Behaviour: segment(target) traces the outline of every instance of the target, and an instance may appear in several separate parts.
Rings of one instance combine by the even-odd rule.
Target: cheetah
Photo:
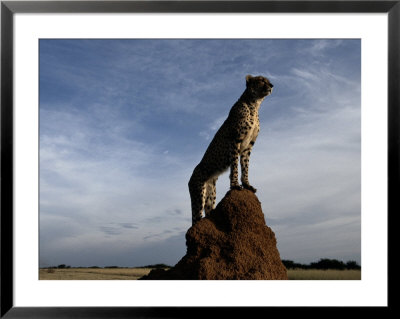
[[[258,110],[265,97],[271,94],[273,86],[269,80],[262,76],[256,76],[246,75],[246,89],[231,109],[227,118],[215,135],[207,149],[200,163],[196,166],[188,183],[191,200],[192,216],[192,226],[201,219],[204,210],[206,217],[214,209],[216,198],[216,183],[219,175],[230,168],[230,189],[235,189],[239,190],[243,188],[256,192],[256,189],[250,185],[248,178],[248,168],[251,151],[259,132],[259,123]],[[238,166],[240,156],[241,174],[241,179],[242,185],[239,184],[238,177]]]

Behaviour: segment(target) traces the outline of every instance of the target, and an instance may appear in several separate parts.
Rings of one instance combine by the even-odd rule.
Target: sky
[[[275,233],[281,258],[307,264],[324,258],[361,262],[361,41],[357,39],[169,39],[70,40],[41,39],[39,47],[40,119],[40,206],[39,241],[40,267],[64,264],[72,266],[115,266],[132,267],[160,263],[174,265],[186,254],[185,233],[191,225],[190,197],[187,184],[194,168],[201,159],[212,138],[245,88],[246,74],[267,76],[274,86],[274,92],[264,100],[259,111],[260,132],[250,158],[249,181],[257,190],[267,224]],[[229,172],[222,174],[217,183],[217,204],[229,189]]]

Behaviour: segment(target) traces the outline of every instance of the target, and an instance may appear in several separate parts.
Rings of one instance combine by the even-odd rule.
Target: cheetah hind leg
[[[217,178],[212,178],[206,182],[206,190],[205,209],[205,215],[206,217],[209,216],[210,212],[214,209],[216,200],[216,184]]]
[[[193,178],[189,183],[189,190],[191,199],[192,217],[192,226],[201,219],[205,204],[205,201],[206,189],[204,184],[196,182],[193,182]]]

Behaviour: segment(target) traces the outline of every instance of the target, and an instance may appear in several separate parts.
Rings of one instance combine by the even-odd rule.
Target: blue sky
[[[187,184],[191,174],[215,133],[245,88],[246,74],[267,76],[274,85],[273,94],[265,99],[260,109],[260,133],[252,153],[249,171],[250,182],[255,186],[268,224],[276,234],[281,258],[307,263],[324,258],[361,261],[361,41],[348,39],[248,40],[40,40],[40,266],[67,264],[73,266],[137,266],[155,263],[176,264],[186,251],[185,234],[191,223],[190,199]],[[229,190],[229,178],[226,172],[217,182],[217,202]]]

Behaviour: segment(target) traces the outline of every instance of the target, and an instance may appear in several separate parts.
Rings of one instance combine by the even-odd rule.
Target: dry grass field
[[[289,280],[361,280],[361,270],[337,270],[331,269],[327,270],[311,269],[289,269],[288,274]]]
[[[39,279],[42,280],[135,280],[149,273],[151,269],[149,268],[69,268],[65,269],[51,269],[50,271],[47,269],[40,269],[39,274]],[[323,270],[311,269],[307,270],[301,269],[289,269],[288,274],[289,280],[361,280],[361,270]]]
[[[149,268],[69,268],[65,269],[40,269],[39,274],[39,279],[42,280],[136,280],[141,277],[149,273],[151,269]]]

